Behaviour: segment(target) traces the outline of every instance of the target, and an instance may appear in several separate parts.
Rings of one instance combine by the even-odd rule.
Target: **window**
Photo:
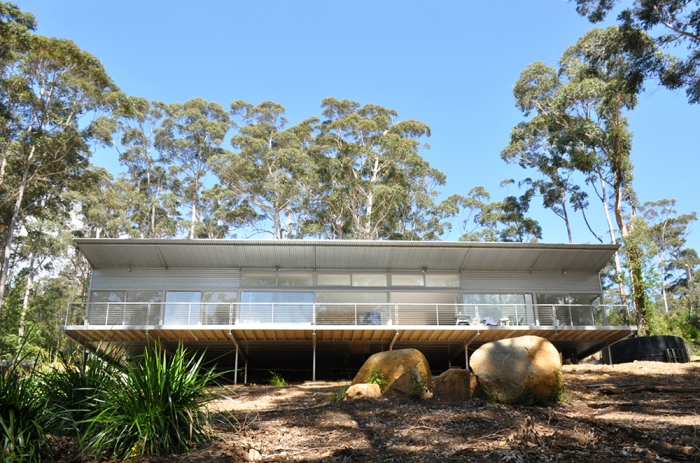
[[[241,295],[241,302],[238,323],[311,323],[313,319],[313,302],[314,294],[310,292],[285,292],[243,291]]]
[[[506,319],[507,323],[521,325],[534,323],[534,314],[532,310],[532,296],[529,294],[463,294],[463,313],[474,318],[478,315],[478,320],[482,323],[494,325]]]
[[[163,295],[162,291],[142,290],[136,291],[128,291],[126,301],[130,303],[125,306],[127,324],[134,325],[151,325],[160,324],[160,319],[162,307]]]
[[[235,291],[207,291],[202,293],[202,304],[201,323],[207,325],[229,325],[232,321],[232,313],[235,313],[236,307],[230,304],[238,302],[238,293]]]
[[[426,287],[451,287],[456,288],[460,287],[460,274],[438,274],[428,273],[425,275],[426,283]]]
[[[118,304],[126,301],[126,291],[92,291],[90,295],[90,303],[88,307],[87,318],[89,324],[104,325],[123,324],[125,304]]]
[[[243,272],[241,282],[242,286],[275,286],[277,283],[277,278],[276,273],[270,272]]]
[[[388,294],[384,292],[344,291],[325,291],[316,293],[317,312],[316,325],[346,325],[369,324],[388,324],[392,317],[392,306],[388,303]]]
[[[313,274],[309,273],[300,273],[278,273],[278,286],[313,286]]]
[[[392,286],[425,286],[424,275],[421,273],[417,273],[415,274],[403,274],[405,275],[397,274],[393,274],[391,277]]]
[[[198,324],[200,321],[200,315],[202,295],[201,291],[166,291],[164,316],[163,317],[163,324],[168,325],[187,325]]]
[[[539,308],[540,323],[546,325],[562,325],[587,326],[595,324],[594,307],[599,301],[599,294],[536,294],[537,303],[540,304]],[[546,307],[551,304],[551,308]]]
[[[351,274],[317,274],[317,282],[319,286],[351,286]]]
[[[387,286],[387,274],[361,274],[352,274],[352,286],[372,287]]]

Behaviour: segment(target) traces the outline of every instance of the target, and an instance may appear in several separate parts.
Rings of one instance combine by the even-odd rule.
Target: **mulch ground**
[[[477,400],[456,403],[434,399],[419,401],[392,399],[336,401],[339,383],[315,383],[282,387],[260,386],[238,386],[226,388],[217,406],[234,414],[238,420],[237,429],[225,426],[219,430],[221,438],[207,448],[168,458],[152,458],[150,462],[172,461],[181,463],[258,461],[267,462],[555,462],[649,462],[700,461],[700,360],[685,364],[642,362],[619,365],[576,365],[563,367],[569,399],[566,403],[550,407],[509,406]]]

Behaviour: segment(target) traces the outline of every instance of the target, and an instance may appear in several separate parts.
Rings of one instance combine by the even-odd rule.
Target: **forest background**
[[[698,191],[698,64],[700,20],[696,1],[606,2],[580,0],[527,4],[506,2],[495,5],[440,3],[429,8],[416,2],[334,4],[281,2],[180,4],[176,3],[25,2],[0,4],[0,117],[4,119],[0,139],[0,241],[3,245],[0,290],[0,352],[11,356],[29,331],[29,345],[46,356],[70,347],[57,329],[67,302],[85,300],[90,269],[72,245],[72,237],[416,239],[621,243],[621,252],[603,274],[607,301],[630,304],[643,333],[675,333],[697,343],[699,291],[693,285],[700,237],[691,234]]]

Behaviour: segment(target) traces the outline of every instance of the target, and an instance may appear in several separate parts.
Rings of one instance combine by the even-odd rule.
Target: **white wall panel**
[[[97,270],[93,271],[91,290],[111,289],[140,290],[138,289],[193,290],[218,289],[228,289],[240,287],[240,273],[239,269],[135,269],[129,270]]]
[[[480,293],[534,293],[538,292],[567,293],[590,292],[597,293],[601,292],[600,280],[597,274],[570,272],[563,274],[559,272],[508,272],[486,271],[463,271],[461,275],[461,286],[464,291]]]

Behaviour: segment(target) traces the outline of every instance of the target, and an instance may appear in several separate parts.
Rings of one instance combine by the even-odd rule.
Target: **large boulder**
[[[376,384],[356,384],[350,386],[346,391],[346,397],[349,399],[361,399],[374,398],[381,397],[382,393],[381,394],[380,386]]]
[[[433,386],[433,393],[435,397],[452,400],[469,400],[471,396],[470,387],[470,374],[469,370],[459,369],[449,369],[434,379]]]
[[[492,400],[504,403],[551,403],[556,401],[563,388],[562,366],[558,351],[548,340],[535,336],[523,336],[515,338],[496,341],[483,345],[473,353],[470,359],[471,368],[485,394]]]
[[[421,396],[424,391],[420,386],[429,386],[431,376],[429,364],[423,354],[415,349],[402,349],[377,353],[368,358],[352,381],[352,385],[368,382],[371,376],[379,377],[387,383],[382,395],[386,397],[398,397]]]

